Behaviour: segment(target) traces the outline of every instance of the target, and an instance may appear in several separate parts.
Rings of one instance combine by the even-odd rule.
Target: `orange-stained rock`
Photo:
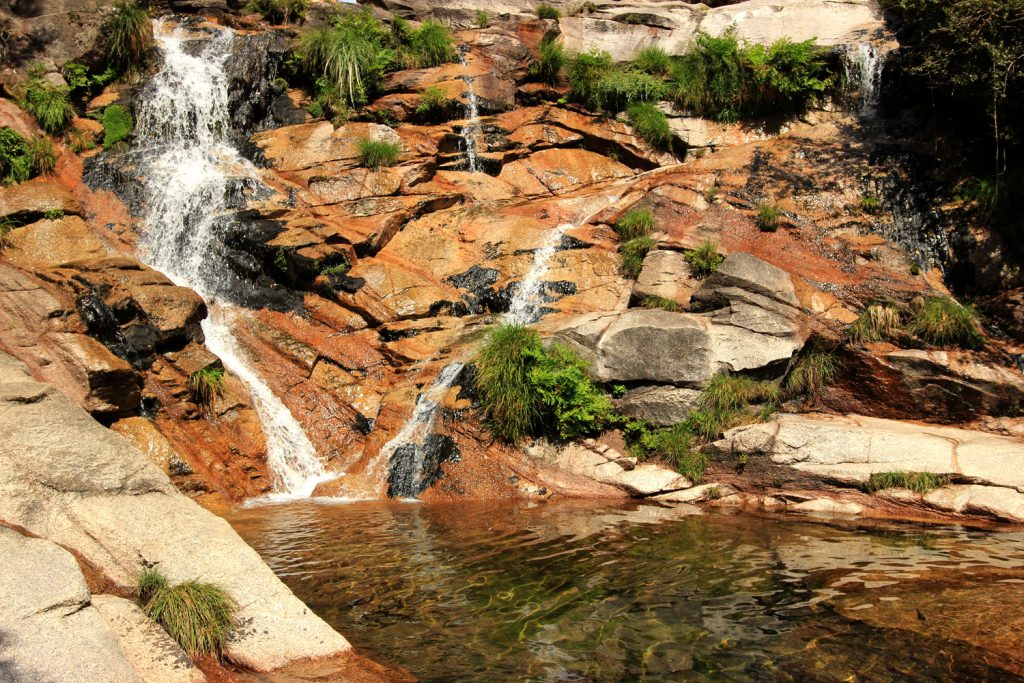
[[[71,191],[46,176],[42,176],[26,182],[5,187],[0,187],[0,216],[11,216],[23,223],[26,218],[35,219],[49,211],[58,211],[68,214],[82,215],[82,205]]]
[[[84,220],[77,216],[66,216],[55,220],[43,219],[29,225],[13,229],[9,235],[10,245],[4,252],[7,259],[12,263],[25,268],[41,268],[59,266],[81,260],[100,258],[113,255],[115,251],[92,230]]]
[[[586,185],[609,179],[626,177],[632,174],[631,170],[623,164],[593,152],[571,149],[548,149],[536,152],[526,159],[515,161],[504,166],[498,177],[526,195],[538,195],[561,192],[582,185]]]

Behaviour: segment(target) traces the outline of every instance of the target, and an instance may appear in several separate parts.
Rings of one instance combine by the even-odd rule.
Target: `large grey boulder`
[[[688,305],[692,293],[701,284],[693,275],[692,270],[682,253],[669,250],[655,250],[648,253],[644,259],[641,270],[631,292],[634,299],[641,299],[645,297],[656,297],[673,301],[684,306]]]
[[[46,540],[27,537],[0,525],[0,680],[10,683],[92,683],[99,681],[142,683],[125,654],[117,637],[102,616],[90,603],[90,593],[75,558],[67,551]]]
[[[259,671],[272,670],[303,658],[329,656],[350,650],[348,642],[314,614],[288,589],[226,523],[177,491],[160,469],[122,437],[98,424],[84,411],[50,386],[29,380],[24,369],[0,354],[0,499],[0,519],[75,551],[118,587],[131,589],[144,562],[157,564],[172,583],[195,579],[221,584],[238,603],[241,626],[225,652],[232,662]]]
[[[714,310],[736,303],[755,303],[783,313],[799,305],[792,279],[787,272],[748,253],[738,251],[728,256],[714,273],[707,277],[691,298],[692,310]]]
[[[616,407],[619,412],[626,416],[645,420],[659,426],[669,426],[685,420],[692,411],[698,408],[701,392],[697,390],[666,385],[660,386],[644,386],[629,390],[622,398],[616,401]]]

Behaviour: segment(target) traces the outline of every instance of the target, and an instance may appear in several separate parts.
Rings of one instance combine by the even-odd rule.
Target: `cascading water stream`
[[[875,113],[880,97],[882,75],[888,53],[879,46],[871,43],[861,43],[847,46],[843,58],[845,77],[848,86],[857,91],[860,96],[860,115],[865,116],[870,116]]]
[[[228,141],[230,129],[228,80],[224,70],[235,34],[227,28],[211,29],[216,35],[198,41],[183,28],[164,20],[154,21],[154,34],[164,62],[142,96],[136,137],[149,209],[146,229],[140,240],[141,259],[179,284],[197,292],[209,305],[210,315],[202,324],[207,347],[220,358],[226,368],[248,386],[266,438],[268,465],[274,476],[274,497],[288,498],[309,496],[316,484],[328,477],[302,427],[248,363],[233,333],[238,311],[230,305],[215,301],[229,286],[225,279],[224,267],[215,254],[219,221],[230,215],[229,197],[240,188],[258,187],[257,171]]]
[[[465,158],[466,171],[474,172],[481,171],[477,150],[477,138],[480,134],[478,102],[473,85],[473,77],[467,73],[461,77],[467,88],[466,94],[467,100],[466,114],[467,122],[461,129],[461,145]],[[469,65],[464,52],[461,48],[458,52],[459,63],[468,71]]]

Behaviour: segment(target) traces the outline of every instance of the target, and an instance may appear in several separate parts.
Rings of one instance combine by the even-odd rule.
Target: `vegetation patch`
[[[114,104],[104,108],[101,119],[104,131],[104,148],[109,148],[128,137],[134,129],[134,121],[129,111],[121,105]]]
[[[762,203],[758,205],[755,221],[759,229],[763,232],[776,232],[780,224],[781,214],[780,208],[775,203]]]
[[[875,492],[888,489],[907,489],[922,494],[949,484],[951,480],[948,475],[938,474],[927,472],[899,471],[872,473],[865,487],[868,492]]]
[[[139,5],[129,0],[115,0],[113,12],[105,24],[106,46],[106,56],[108,65],[120,73],[133,73],[140,68],[154,42],[152,26],[148,13]]]
[[[982,345],[983,339],[978,327],[978,314],[972,306],[962,305],[948,297],[927,298],[923,303],[912,307],[910,326],[910,332],[926,342],[939,346],[958,346],[966,348],[976,348]]]
[[[648,237],[655,228],[655,216],[649,208],[633,208],[624,213],[619,219],[614,226],[620,240],[627,241],[640,237]]]
[[[24,87],[23,92],[19,100],[19,105],[26,111],[34,116],[43,130],[51,134],[63,133],[77,113],[70,101],[70,88],[49,83],[44,80],[39,70],[34,70]]]
[[[245,6],[246,11],[260,14],[264,20],[272,24],[292,23],[301,21],[309,7],[309,0],[250,0]]]
[[[535,13],[539,19],[558,20],[561,15],[560,11],[552,5],[547,3],[541,3],[535,7]]]
[[[202,405],[210,405],[216,396],[222,395],[225,376],[225,372],[223,368],[210,366],[196,370],[190,374],[187,380],[187,386],[191,393],[194,401]]]
[[[650,46],[640,50],[634,59],[633,66],[637,69],[646,73],[657,76],[666,76],[669,72],[672,62],[670,56],[662,49],[656,46]]]
[[[859,198],[858,205],[860,212],[871,215],[876,215],[880,213],[882,208],[881,201],[878,197],[872,194],[864,194]]]
[[[654,147],[664,149],[670,147],[672,135],[666,115],[651,102],[643,102],[629,106],[628,115],[630,124],[637,133],[641,137]]]
[[[781,396],[780,385],[770,381],[760,381],[741,375],[719,374],[714,377],[702,391],[700,402],[700,410],[692,416],[694,431],[709,441],[716,438],[724,431],[734,426],[766,419],[777,409]]]
[[[545,350],[536,331],[518,325],[502,325],[492,330],[485,339],[477,358],[477,382],[483,411],[494,434],[505,441],[514,442],[528,435],[546,435],[561,439],[575,439],[599,433],[613,418],[611,402],[594,384],[587,374],[588,364],[569,348],[557,343]]]
[[[671,312],[676,312],[680,310],[680,305],[676,301],[662,297],[656,296],[645,296],[639,301],[642,308],[663,310]]]
[[[540,43],[538,58],[531,63],[529,69],[530,74],[533,78],[550,85],[558,85],[566,58],[564,49],[560,40],[551,36],[545,36]]]
[[[424,119],[435,120],[439,119],[447,112],[453,102],[447,95],[443,89],[437,86],[429,86],[420,93],[421,99],[415,110],[417,115]]]
[[[411,32],[406,46],[411,55],[417,68],[424,68],[436,66],[456,60],[456,54],[451,33],[445,25],[433,20],[428,20],[423,22],[419,28]]]
[[[694,249],[685,252],[684,257],[690,266],[694,276],[700,279],[706,278],[717,270],[725,260],[725,257],[718,253],[718,247],[714,242],[707,240]]]
[[[10,127],[2,127],[0,131],[0,181],[7,185],[23,182],[33,177],[50,172],[56,164],[56,154],[51,142],[46,137],[34,137],[26,139]]]
[[[813,347],[801,356],[785,378],[783,385],[786,395],[791,396],[806,395],[813,400],[818,398],[823,390],[833,382],[840,365],[836,353]]]
[[[867,306],[850,326],[847,331],[849,338],[856,343],[875,342],[897,338],[902,331],[903,325],[901,312],[896,306],[882,303],[875,303]]]
[[[651,249],[655,246],[656,242],[651,237],[638,237],[620,244],[619,248],[620,258],[620,267],[622,274],[626,277],[633,279],[639,276],[642,269],[644,259]]]
[[[236,618],[237,604],[225,590],[213,584],[194,581],[188,581],[172,586],[157,569],[145,569],[137,581],[137,594],[142,611],[152,620],[161,625],[170,636],[191,656],[210,654],[220,657],[231,633],[237,626]]]
[[[478,28],[484,29],[489,27],[491,23],[491,20],[489,15],[486,11],[482,10],[477,10],[475,14],[475,20]]]
[[[399,144],[391,142],[361,138],[357,142],[360,159],[360,164],[364,167],[376,170],[385,167],[394,166],[398,161],[401,150]]]

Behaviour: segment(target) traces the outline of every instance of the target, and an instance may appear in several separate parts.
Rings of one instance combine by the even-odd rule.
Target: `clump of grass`
[[[652,75],[663,76],[667,75],[671,64],[671,60],[667,52],[656,46],[648,46],[640,50],[634,58],[633,65],[635,68]]]
[[[202,405],[210,405],[216,396],[222,396],[225,375],[224,368],[210,366],[191,372],[187,380],[187,386],[191,393],[194,401]]]
[[[568,16],[575,17],[585,14],[591,14],[598,10],[595,3],[589,0],[584,2],[580,2],[573,5],[567,12]]]
[[[589,101],[583,102],[590,108],[611,113],[618,112],[640,102],[654,102],[664,98],[667,87],[661,78],[630,67],[616,67],[604,71],[592,87],[593,95]]]
[[[475,20],[478,27],[482,29],[490,27],[491,22],[490,15],[485,11],[481,9],[478,9],[475,14]]]
[[[23,182],[33,177],[50,172],[56,164],[56,154],[51,142],[46,137],[34,137],[27,139],[10,127],[2,127],[0,131],[0,181],[4,184],[13,184]]]
[[[250,0],[245,6],[246,11],[260,14],[264,20],[272,24],[291,23],[301,21],[309,7],[309,0]]]
[[[408,41],[408,48],[419,68],[435,67],[448,62],[455,61],[456,55],[451,33],[445,25],[433,20],[425,20],[417,30],[411,32]]]
[[[691,250],[684,252],[684,257],[690,266],[694,276],[700,279],[706,278],[717,270],[725,260],[725,257],[718,253],[718,247],[714,242],[707,240],[699,245],[696,249]]]
[[[705,191],[704,195],[706,200],[709,204],[714,202],[719,195],[720,189],[716,182],[709,187]],[[704,148],[700,148],[700,151],[703,152]],[[699,157],[704,155],[701,153]]]
[[[648,237],[656,226],[655,216],[649,208],[633,208],[623,214],[614,226],[620,240],[627,241],[641,237]]]
[[[644,259],[649,251],[655,246],[656,242],[651,237],[638,237],[622,243],[619,248],[620,258],[620,268],[623,275],[629,278],[635,279],[641,272]]]
[[[447,95],[443,89],[437,86],[429,86],[420,93],[421,99],[415,110],[418,116],[428,119],[438,119],[451,105],[451,100]]]
[[[213,584],[194,581],[188,581],[172,586],[157,569],[146,569],[140,576],[137,583],[137,593],[142,609],[150,619],[161,625],[170,636],[191,656],[210,654],[220,657],[231,633],[236,627],[237,604],[225,590]]]
[[[375,92],[386,70],[395,58],[395,51],[388,46],[391,36],[366,8],[361,12],[335,17],[328,26],[305,32],[300,36],[298,51],[301,56],[303,66],[312,80],[316,81],[322,78],[324,83],[329,85],[351,106],[358,106],[366,102],[370,94]]]
[[[867,306],[850,326],[847,331],[850,338],[855,343],[875,342],[895,338],[903,331],[903,323],[901,313],[897,307],[888,304],[876,303]]]
[[[109,148],[128,137],[134,129],[134,121],[129,111],[121,105],[114,104],[104,108],[101,119],[104,131],[104,139],[103,144],[104,148]]]
[[[539,58],[530,63],[529,72],[532,77],[550,85],[557,85],[559,81],[565,61],[565,53],[561,42],[556,37],[546,36],[542,40],[539,47]]]
[[[65,216],[65,212],[61,209],[51,209],[46,211],[43,215],[45,219],[50,220],[59,220]]]
[[[610,53],[603,51],[593,50],[588,52],[574,55],[567,60],[565,67],[566,75],[569,82],[573,99],[585,103],[594,103],[597,97],[597,82],[614,66]]]
[[[105,23],[106,47],[107,64],[121,73],[133,73],[139,69],[154,41],[151,21],[147,11],[131,0],[114,0],[114,11]]]
[[[401,150],[397,143],[361,138],[357,142],[361,166],[375,170],[389,166],[394,166],[398,161]]]
[[[708,500],[718,500],[723,497],[723,493],[721,489],[718,485],[710,485],[705,491],[705,495]]]
[[[680,310],[680,305],[675,301],[663,297],[655,296],[644,296],[640,301],[641,307],[649,309],[657,309],[672,312],[676,312]]]
[[[781,395],[779,385],[770,381],[759,381],[742,375],[719,374],[714,377],[702,391],[699,403],[701,409],[690,417],[694,431],[708,441],[715,439],[725,430],[745,422],[767,419],[777,408]],[[759,404],[760,408],[756,413],[753,409],[755,404]]]
[[[547,3],[541,3],[535,7],[534,11],[539,19],[547,19],[558,20],[561,15],[560,11],[552,5]]]
[[[350,264],[346,262],[342,262],[340,263],[326,265],[322,265],[319,270],[320,274],[328,277],[335,276],[344,276],[350,269]]]
[[[755,221],[759,229],[764,232],[776,232],[780,224],[781,214],[781,209],[775,204],[766,202],[758,204],[756,217]]]
[[[881,200],[875,195],[865,193],[859,199],[858,205],[861,212],[868,214],[875,215],[881,212]]]
[[[922,494],[949,484],[951,480],[948,475],[938,474],[927,472],[899,471],[872,473],[866,485],[866,490],[873,493],[881,490],[897,488],[907,489]]]
[[[934,297],[926,300],[918,306],[913,307],[909,329],[914,335],[927,342],[939,346],[953,345],[968,348],[976,348],[984,342],[978,327],[978,314],[972,306],[962,305],[948,297]]]
[[[790,396],[806,395],[812,399],[817,399],[825,388],[832,383],[839,368],[839,360],[834,352],[812,347],[809,351],[802,355],[790,371],[784,382],[785,393]]]
[[[630,106],[627,111],[630,124],[639,136],[655,147],[664,149],[670,146],[672,138],[671,130],[666,115],[651,102],[641,102]]]
[[[35,117],[41,127],[50,134],[58,134],[66,129],[76,114],[75,108],[70,101],[70,88],[49,83],[42,79],[41,75],[37,72],[30,77],[19,100],[20,106]]]

